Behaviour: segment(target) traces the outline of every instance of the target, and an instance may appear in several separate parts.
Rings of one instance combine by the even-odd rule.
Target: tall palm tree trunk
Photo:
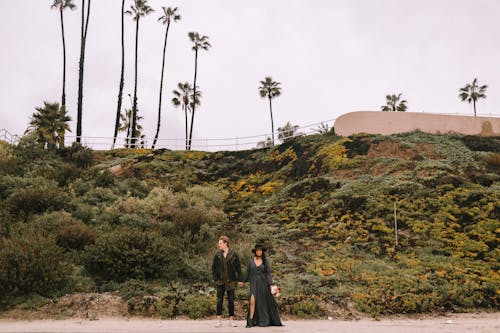
[[[77,122],[76,139],[79,144],[81,142],[82,130],[82,114],[83,92],[84,63],[85,49],[89,18],[90,8],[90,4],[91,0],[88,0],[87,9],[87,15],[85,19],[85,0],[82,0],[82,11],[81,34],[81,47],[80,51],[79,72],[78,95],[77,118]]]
[[[161,119],[161,115],[162,95],[163,83],[164,73],[165,61],[167,42],[168,34],[170,23],[170,21],[167,25],[166,30],[164,41],[163,53],[162,66],[161,74],[160,87],[159,100],[158,115],[157,128],[154,140],[152,147],[153,150],[155,146],[158,139],[160,127]]]
[[[121,74],[120,78],[118,98],[114,132],[113,139],[113,143],[111,149],[114,149],[119,129],[122,103],[122,99],[124,82],[124,68],[125,58],[124,35],[124,18],[125,0],[122,0],[121,19]]]
[[[131,147],[135,148],[136,137],[137,133],[136,125],[137,117],[137,93],[138,71],[138,43],[139,27],[139,23],[140,19],[141,18],[137,17],[136,26],[135,52],[135,75],[134,92],[133,103],[132,116]]]
[[[474,115],[475,118],[476,116],[476,100],[473,100]]]
[[[196,48],[195,53],[195,70],[194,74],[193,93],[193,98],[192,113],[190,129],[189,141],[188,146],[188,150],[191,150],[192,146],[192,138],[194,119],[195,112],[196,98],[196,89],[197,69],[197,57],[198,51]]]
[[[63,12],[63,8],[60,8],[60,12],[61,28],[62,34],[63,54],[63,81],[62,90],[61,107],[65,109],[66,96],[65,92],[66,72],[66,53],[65,38],[64,27]]]
[[[185,149],[188,150],[188,120],[187,111],[187,107],[188,106],[184,105],[185,119]]]
[[[270,113],[271,118],[272,130],[272,143],[274,146],[274,124],[273,120],[272,105],[272,99],[270,95],[269,97]]]

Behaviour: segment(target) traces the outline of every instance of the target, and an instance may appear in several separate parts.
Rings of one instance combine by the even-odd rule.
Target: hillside
[[[123,149],[95,152],[76,146],[55,152],[44,151],[29,138],[23,138],[18,146],[0,145],[0,278],[1,308],[44,309],[65,294],[103,292],[122,297],[128,313],[167,317],[185,315],[195,318],[212,315],[216,308],[209,267],[219,234],[227,234],[246,264],[255,241],[263,241],[268,245],[276,282],[283,288],[279,302],[282,313],[305,317],[328,315],[350,318],[358,313],[379,314],[421,313],[499,308],[500,269],[500,138],[453,135],[434,135],[418,132],[391,136],[359,135],[343,138],[328,134],[295,138],[273,148],[235,152],[193,152],[133,150]],[[239,307],[245,306],[246,288],[238,290]],[[396,246],[394,227],[394,203],[397,211],[398,241]]]

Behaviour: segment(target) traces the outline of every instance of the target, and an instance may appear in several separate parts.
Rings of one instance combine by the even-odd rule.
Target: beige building
[[[391,134],[409,132],[415,130],[419,130],[430,133],[457,133],[469,135],[494,136],[500,136],[500,117],[481,117],[450,115],[443,115],[423,113],[407,112],[360,111],[343,114],[337,118],[334,124],[335,132],[338,135],[346,136],[358,133],[379,134],[387,135]]]

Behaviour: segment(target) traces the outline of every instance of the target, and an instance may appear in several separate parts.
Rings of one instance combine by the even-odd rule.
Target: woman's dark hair
[[[262,251],[262,257],[261,255],[262,260],[262,264],[264,268],[264,273],[268,273],[268,269],[266,256],[265,251]],[[255,255],[255,251],[251,251],[254,252]]]
[[[268,273],[267,259],[266,258],[265,252],[262,252],[262,263],[264,266],[264,273]]]

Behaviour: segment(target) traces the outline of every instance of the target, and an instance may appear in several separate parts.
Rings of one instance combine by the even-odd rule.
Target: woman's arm
[[[269,287],[272,283],[273,283],[271,271],[271,266],[270,262],[268,258],[266,258],[266,280]]]
[[[249,281],[250,271],[251,269],[250,264],[250,260],[247,265],[247,268],[245,274],[242,276],[240,281],[243,282],[247,282]]]

